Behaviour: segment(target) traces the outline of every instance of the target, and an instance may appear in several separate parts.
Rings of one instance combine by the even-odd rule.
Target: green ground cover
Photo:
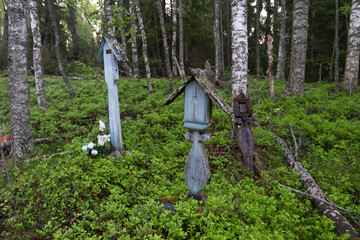
[[[250,85],[254,112],[258,112],[257,120],[264,129],[253,128],[256,144],[256,164],[262,175],[254,179],[240,164],[241,157],[235,141],[229,139],[230,119],[216,106],[213,111],[212,137],[206,144],[211,170],[210,180],[203,190],[208,199],[203,202],[185,198],[188,191],[183,175],[184,166],[192,143],[183,138],[186,130],[183,126],[183,97],[179,98],[168,107],[161,104],[169,95],[164,93],[168,88],[167,79],[152,79],[155,94],[149,96],[145,78],[138,82],[125,78],[120,79],[118,86],[124,146],[126,151],[119,160],[103,155],[91,156],[80,150],[83,145],[95,140],[99,132],[98,121],[102,120],[108,127],[107,98],[107,88],[102,76],[84,65],[79,65],[77,71],[81,73],[85,80],[71,80],[77,96],[69,101],[65,84],[61,79],[45,78],[46,93],[50,109],[46,112],[40,111],[37,107],[34,79],[30,77],[31,93],[31,119],[33,138],[39,138],[66,134],[66,136],[54,142],[38,144],[32,157],[50,153],[74,150],[73,154],[22,163],[18,161],[16,168],[12,161],[1,165],[0,205],[1,231],[6,239],[239,239],[348,239],[336,235],[332,222],[320,214],[308,198],[277,186],[279,182],[294,188],[304,191],[297,175],[285,165],[282,149],[272,136],[271,131],[285,139],[289,145],[294,145],[288,126],[292,124],[296,137],[302,136],[299,158],[329,198],[339,205],[360,212],[360,162],[360,94],[350,98],[343,93],[334,93],[332,84],[308,84],[305,98],[283,96],[284,82],[276,82],[276,101],[272,104],[267,95],[267,80],[257,81]],[[0,78],[0,124],[2,135],[9,133],[10,110],[6,78]],[[159,199],[171,195],[175,211],[165,210]],[[220,93],[230,102],[230,83],[219,86]],[[175,86],[179,86],[181,81],[175,80]],[[349,215],[344,215],[354,223]]]

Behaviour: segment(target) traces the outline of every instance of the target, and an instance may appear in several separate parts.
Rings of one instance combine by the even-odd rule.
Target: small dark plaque
[[[107,49],[106,52],[106,54],[111,54],[112,52],[112,50],[111,49]]]

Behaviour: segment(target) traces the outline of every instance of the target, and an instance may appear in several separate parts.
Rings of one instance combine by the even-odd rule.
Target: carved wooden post
[[[121,129],[120,113],[119,109],[118,94],[117,85],[119,78],[119,74],[118,61],[124,62],[128,61],[125,54],[120,47],[117,41],[114,37],[105,36],[102,42],[96,58],[97,62],[104,62],[104,68],[105,78],[108,88],[109,113],[109,117],[110,133],[112,155],[116,156],[120,154],[123,149]]]
[[[192,194],[198,194],[204,187],[209,177],[210,172],[208,160],[205,149],[203,144],[210,139],[210,134],[206,133],[205,132],[210,125],[212,105],[212,101],[216,103],[227,114],[231,116],[232,112],[230,107],[218,92],[215,87],[206,76],[205,70],[199,69],[190,69],[192,77],[182,83],[184,84],[174,91],[164,103],[165,105],[169,104],[179,96],[183,92],[185,92],[184,103],[184,118],[185,122],[184,127],[188,129],[188,131],[185,135],[185,139],[194,141],[185,167],[185,180]]]

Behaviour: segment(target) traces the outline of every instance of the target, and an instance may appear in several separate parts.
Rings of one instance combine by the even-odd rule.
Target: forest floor
[[[5,239],[250,239],[348,239],[348,236],[338,236],[334,230],[333,222],[322,215],[309,198],[278,186],[278,183],[306,192],[295,172],[286,166],[282,148],[273,136],[272,131],[284,139],[290,147],[294,145],[289,126],[293,126],[295,136],[302,139],[298,159],[317,182],[329,199],[338,205],[360,213],[360,95],[356,94],[351,98],[344,93],[335,93],[333,83],[307,83],[305,97],[283,96],[284,82],[275,82],[276,99],[273,104],[268,97],[268,80],[250,81],[250,95],[260,128],[252,127],[256,142],[255,163],[260,175],[256,177],[248,173],[241,163],[242,158],[236,142],[229,137],[231,118],[214,106],[212,124],[209,129],[212,135],[209,141],[205,144],[210,164],[210,179],[203,190],[204,202],[186,198],[189,191],[184,180],[184,167],[192,142],[184,139],[183,96],[167,106],[161,105],[167,97],[168,81],[164,79],[152,79],[155,94],[148,94],[146,79],[136,82],[125,77],[119,80],[118,88],[123,140],[125,149],[119,158],[106,157],[107,149],[99,148],[99,155],[93,156],[83,151],[81,147],[91,142],[97,143],[97,136],[101,134],[98,123],[101,119],[108,128],[107,86],[101,75],[85,66],[81,66],[83,80],[70,80],[77,96],[69,101],[66,86],[59,78],[45,78],[46,94],[49,104],[49,110],[43,113],[37,106],[34,78],[29,78],[31,97],[31,126],[34,139],[62,135],[58,140],[36,144],[36,151],[28,158],[32,161],[14,161],[4,156],[0,173],[3,180],[0,184],[0,231]],[[3,137],[10,132],[10,108],[7,78],[0,78],[0,126]],[[230,82],[218,86],[219,91],[230,104],[231,100]],[[32,159],[38,156],[73,150],[73,153],[44,159]],[[360,217],[343,213],[359,232]],[[180,80],[175,80],[175,88],[181,84]]]

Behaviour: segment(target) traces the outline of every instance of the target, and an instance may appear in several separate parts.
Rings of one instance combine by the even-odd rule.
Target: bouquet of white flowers
[[[98,142],[99,143],[95,144],[92,142],[89,143],[83,146],[82,145],[82,149],[85,153],[90,154],[94,156],[98,155],[99,153],[103,153],[107,152],[105,145],[106,142],[110,142],[110,135],[104,134],[103,135],[99,135],[97,136]],[[105,123],[100,120],[99,123],[99,128],[101,133],[105,133],[104,132],[106,129]]]

